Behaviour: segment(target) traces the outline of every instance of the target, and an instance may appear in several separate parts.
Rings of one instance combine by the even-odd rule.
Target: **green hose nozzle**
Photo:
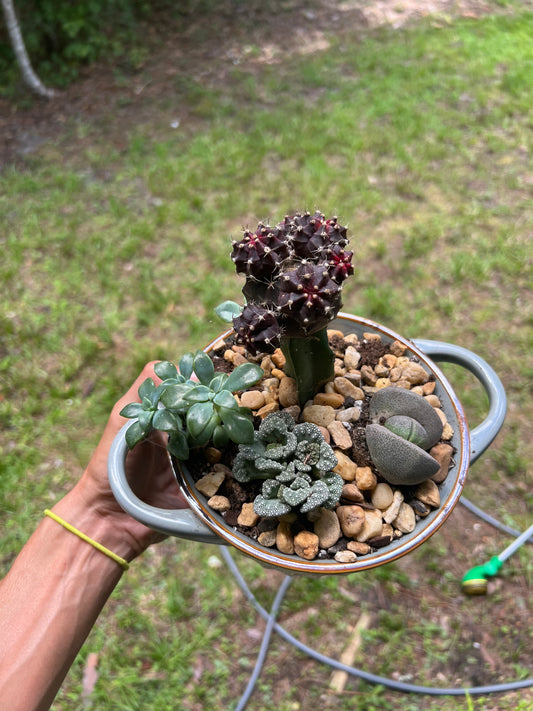
[[[470,595],[482,595],[487,593],[487,577],[492,577],[496,575],[504,562],[497,556],[495,556],[486,563],[475,567],[469,570],[462,579],[462,589],[465,594]]]

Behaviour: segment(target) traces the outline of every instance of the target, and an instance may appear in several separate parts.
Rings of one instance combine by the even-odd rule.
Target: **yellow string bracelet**
[[[61,518],[49,509],[44,510],[44,515],[48,516],[65,528],[67,530],[74,534],[119,564],[124,570],[128,570],[129,566],[127,561],[98,542],[92,539]]]

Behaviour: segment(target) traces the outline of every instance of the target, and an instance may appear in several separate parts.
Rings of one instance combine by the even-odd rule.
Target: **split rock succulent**
[[[373,462],[379,472],[389,483],[397,485],[412,485],[420,483],[434,475],[439,470],[439,463],[427,452],[442,436],[443,426],[441,420],[433,407],[419,394],[400,388],[388,387],[378,391],[373,395],[369,408],[369,417],[371,422],[366,428],[366,441]]]

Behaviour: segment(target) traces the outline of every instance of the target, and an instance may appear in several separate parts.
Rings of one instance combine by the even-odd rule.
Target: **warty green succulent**
[[[307,513],[318,507],[333,508],[339,500],[343,484],[342,478],[332,470],[337,464],[337,459],[332,449],[325,441],[318,427],[310,423],[296,424],[290,414],[283,412],[269,414],[255,432],[254,441],[251,445],[240,445],[233,466],[235,480],[244,483],[263,478],[262,492],[254,499],[254,510],[259,516],[274,517],[296,510]]]

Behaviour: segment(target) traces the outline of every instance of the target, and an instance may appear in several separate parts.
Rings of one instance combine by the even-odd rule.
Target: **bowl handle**
[[[471,442],[470,465],[489,447],[501,428],[506,414],[507,407],[505,390],[496,372],[480,357],[474,353],[462,347],[444,342],[420,339],[414,339],[414,343],[421,351],[435,360],[457,364],[467,369],[478,379],[488,395],[489,403],[489,410],[484,421],[470,432]]]
[[[125,462],[128,449],[125,438],[126,431],[134,422],[129,422],[124,425],[114,439],[108,457],[108,475],[113,494],[122,508],[134,518],[149,527],[165,534],[205,543],[220,544],[224,543],[223,539],[215,534],[188,508],[180,509],[163,509],[148,504],[139,499],[132,490],[127,479],[125,469]]]

